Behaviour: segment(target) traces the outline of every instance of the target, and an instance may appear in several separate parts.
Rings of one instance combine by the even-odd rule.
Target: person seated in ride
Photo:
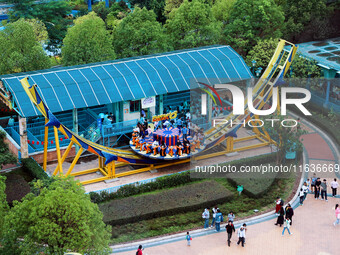
[[[146,141],[144,136],[142,136],[139,142],[140,144],[140,151],[146,150],[145,149],[145,147]]]
[[[168,149],[169,149],[168,154],[172,157],[173,157],[176,151],[176,147],[174,146],[169,146]]]
[[[141,146],[140,141],[141,143],[142,137],[140,136],[138,136],[135,141],[136,141],[135,148],[137,149]]]
[[[189,154],[190,154],[190,143],[188,139],[186,137],[183,141],[183,143],[184,153]]]
[[[132,143],[134,147],[136,145],[136,141],[138,137],[138,133],[137,132],[133,132],[132,135]]]
[[[149,125],[147,131],[149,137],[152,133],[151,125],[150,127]]]
[[[147,154],[152,152],[151,146],[153,145],[150,143],[146,143],[145,146],[145,150]]]
[[[161,151],[160,149],[160,156],[165,157],[166,155],[166,148],[167,148],[163,140],[160,147]]]
[[[165,126],[165,128],[169,128],[171,125],[171,123],[168,119],[165,121],[163,126]]]
[[[158,153],[159,144],[158,140],[155,140],[152,144],[152,148],[154,152],[154,155],[157,155]]]
[[[196,132],[193,138],[192,146],[191,147],[193,151],[194,153],[196,149],[196,148],[200,148],[200,141],[197,134]]]
[[[175,153],[179,156],[182,156],[183,147],[181,142],[179,140],[176,145],[177,153]]]

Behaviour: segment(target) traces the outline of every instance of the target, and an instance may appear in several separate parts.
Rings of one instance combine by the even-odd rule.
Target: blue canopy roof
[[[80,66],[66,67],[9,75],[0,76],[5,88],[12,94],[18,110],[22,116],[26,117],[39,115],[18,80],[28,76],[31,84],[36,83],[40,93],[52,112],[58,112],[78,108],[88,107],[129,100],[137,100],[145,97],[192,89],[192,80],[203,79],[212,84],[217,82],[224,83],[252,78],[252,75],[244,61],[230,46],[219,45],[171,52],[146,56],[96,63]]]

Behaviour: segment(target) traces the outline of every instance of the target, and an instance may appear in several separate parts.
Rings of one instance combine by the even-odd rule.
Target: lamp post
[[[256,60],[252,60],[251,64],[252,62],[252,74],[255,75],[255,74]]]
[[[262,67],[258,67],[260,68],[256,68],[258,69],[255,71],[257,79],[258,78],[259,78],[263,68]]]

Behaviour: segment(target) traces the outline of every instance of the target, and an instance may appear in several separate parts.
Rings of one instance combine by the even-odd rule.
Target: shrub
[[[163,216],[175,215],[176,214],[200,209],[229,201],[234,194],[220,184],[212,180],[197,183],[189,184],[168,190],[160,191],[156,193],[137,196],[120,199],[116,199],[106,203],[100,204],[99,206],[104,215],[104,220],[107,224],[114,225],[123,224],[145,220]]]
[[[40,179],[42,180],[51,178],[47,175],[47,174],[35,160],[31,158],[26,158],[28,159],[23,159],[21,160],[23,169],[29,173],[34,179]]]

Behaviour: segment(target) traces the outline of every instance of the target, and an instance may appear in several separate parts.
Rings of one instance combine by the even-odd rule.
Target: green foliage
[[[0,74],[6,74],[11,73],[24,72],[42,69],[49,68],[50,62],[41,45],[37,40],[32,25],[25,21],[21,19],[13,23],[9,23],[4,30],[0,32],[0,50],[1,54],[0,65]]]
[[[308,59],[304,57],[299,53],[294,57],[294,59],[291,66],[291,72],[292,70],[291,77],[294,78],[306,78],[308,77],[313,78],[320,77],[321,75],[321,69],[318,65],[317,67],[317,62],[314,60]]]
[[[161,24],[156,21],[156,17],[153,11],[149,11],[145,8],[141,9],[136,7],[133,12],[121,21],[116,28],[113,33],[113,43],[115,50],[120,58],[143,55],[151,54],[165,51],[171,49],[167,43],[168,39],[163,30]]]
[[[37,19],[26,19],[25,21],[32,25],[34,33],[35,33],[36,39],[38,42],[42,44],[42,45],[48,41],[48,33],[45,24],[41,21]]]
[[[90,196],[93,203],[99,203],[115,199],[127,197],[152,191],[170,188],[186,184],[200,179],[192,179],[190,176],[190,171],[186,171],[188,172],[178,173],[174,174],[157,178],[155,181],[148,183],[139,185],[135,185],[131,184],[122,186],[118,191],[110,194],[104,191],[100,193],[90,192]]]
[[[311,23],[311,21],[319,20],[323,20],[329,15],[329,11],[326,5],[326,0],[302,0],[298,1],[294,0],[284,0],[282,4],[283,9],[285,13],[285,17],[284,34],[285,38],[292,40],[297,40],[301,33],[307,25]],[[314,33],[318,33],[315,30]]]
[[[235,50],[242,54],[246,55],[249,50],[259,41],[262,39],[276,38],[280,38],[282,34],[280,30],[283,25],[284,19],[284,15],[280,7],[277,6],[273,0],[237,0],[233,6],[228,23],[225,28],[224,33],[226,42],[232,46]]]
[[[104,214],[104,221],[111,225],[115,225],[125,223],[149,219],[157,217],[195,210],[211,206],[228,201],[233,197],[232,193],[220,184],[212,180],[190,184],[168,190],[163,190],[149,194],[130,197],[111,201],[100,205],[100,209]]]
[[[233,7],[236,1],[237,0],[216,0],[213,6],[212,7],[212,12],[216,20],[226,23],[229,19],[232,11],[233,11]]]
[[[116,28],[123,18],[125,18],[130,11],[130,10],[126,4],[124,5],[120,4],[124,2],[120,2],[118,3],[114,3],[110,8],[108,16],[107,14],[106,23],[107,29],[112,31],[113,30]]]
[[[0,239],[1,241],[3,231],[4,219],[9,209],[8,203],[7,203],[5,190],[6,188],[5,182],[7,178],[1,175],[0,175],[0,216],[1,214],[0,221]]]
[[[191,2],[185,0],[178,9],[173,10],[170,14],[165,26],[168,34],[170,35],[175,49],[179,49],[195,47],[214,44],[218,42],[220,38],[221,30],[222,23],[215,20],[210,5],[204,3],[199,0],[194,0]]]
[[[6,134],[2,131],[0,129],[0,170],[6,164],[13,164],[17,162],[17,160],[15,156],[10,152],[8,146],[4,141]]]
[[[63,42],[62,53],[63,63],[66,65],[75,65],[84,64],[108,60],[115,58],[115,54],[112,48],[112,41],[110,36],[107,30],[106,30],[104,21],[100,18],[93,12],[92,12],[87,15],[77,18],[74,22],[74,26],[68,29],[68,32]]]
[[[146,7],[148,10],[152,10],[156,15],[158,21],[163,22],[165,21],[165,19],[163,15],[165,3],[165,0],[131,0],[127,1],[133,6],[136,5],[140,7],[141,8]]]
[[[256,62],[256,67],[260,67],[265,68],[267,67],[274,53],[278,43],[278,41],[279,40],[270,38],[270,39],[261,40],[249,51],[247,56],[246,58],[246,62],[248,66],[252,66],[252,61],[255,60]]]
[[[165,0],[164,15],[168,18],[170,13],[171,13],[172,10],[179,8],[181,4],[182,4],[184,0]]]
[[[27,172],[35,179],[43,180],[47,179],[47,180],[51,178],[47,175],[47,174],[42,168],[34,159],[31,158],[21,159],[23,170]]]
[[[96,204],[91,203],[89,196],[85,194],[83,188],[71,179],[59,178],[47,188],[44,188],[38,196],[34,196],[33,194],[27,195],[21,203],[16,203],[6,216],[5,221],[5,229],[3,246],[0,250],[1,254],[36,254],[39,252],[44,252],[44,254],[63,254],[70,250],[75,252],[93,254],[109,254],[110,227],[105,226],[102,220],[103,215],[99,210]]]

